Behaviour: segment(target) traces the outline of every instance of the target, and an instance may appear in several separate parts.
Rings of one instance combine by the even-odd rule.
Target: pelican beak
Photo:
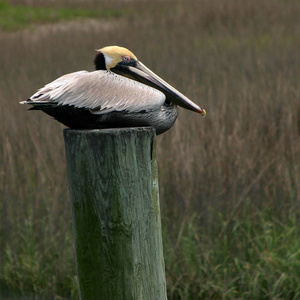
[[[138,60],[131,60],[131,62],[127,63],[122,62],[117,64],[114,68],[111,68],[111,71],[138,81],[159,90],[165,94],[167,100],[172,102],[182,107],[199,113],[203,116],[206,116],[206,111],[193,102],[181,93],[158,76]]]

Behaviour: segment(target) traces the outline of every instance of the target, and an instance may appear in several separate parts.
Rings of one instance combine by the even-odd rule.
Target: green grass
[[[203,228],[201,217],[195,214],[182,221],[179,232],[175,231],[173,222],[165,220],[163,234],[167,280],[168,284],[168,296],[169,300],[187,299],[299,299],[300,295],[300,235],[298,221],[292,215],[285,223],[264,212],[258,212],[253,215],[245,209],[243,216],[232,218],[229,229],[225,224],[224,215],[211,211],[215,218],[215,230],[213,236],[207,228]],[[39,297],[63,299],[78,299],[78,290],[73,253],[71,229],[63,238],[59,232],[53,233],[47,219],[35,221],[31,213],[18,230],[15,244],[8,245],[4,251],[5,262],[0,279],[5,285],[6,290],[15,291],[22,295],[39,295]],[[41,238],[37,233],[39,227],[46,238]]]
[[[95,9],[89,8],[78,8],[72,7],[68,8],[58,7],[45,7],[18,5],[12,5],[4,0],[0,0],[0,30],[9,31],[14,31],[19,29],[23,29],[31,26],[35,24],[39,24],[54,23],[61,21],[68,21],[80,18],[104,18],[108,19],[114,17],[118,17],[122,14],[118,11],[111,9],[101,9],[98,4]]]
[[[18,242],[7,246],[4,250],[4,255],[5,263],[2,267],[2,273],[0,278],[3,290],[15,291],[17,295],[39,295],[39,297],[63,297],[75,299],[78,298],[78,290],[74,259],[73,255],[72,238],[71,230],[67,231],[63,237],[59,232],[54,232],[49,225],[49,220],[34,220],[34,216],[31,212],[20,228],[18,228],[15,238]],[[37,234],[38,228],[43,228],[42,237]]]
[[[186,224],[184,224],[182,235],[172,237],[168,234],[164,235],[168,283],[172,287],[169,291],[169,299],[296,299],[300,298],[300,238],[299,225],[296,219],[292,217],[285,223],[269,215],[260,212],[255,215],[246,214],[232,220],[230,229],[224,229],[224,216],[220,214],[215,216],[215,226],[219,228],[213,235],[209,235],[206,229],[202,227],[200,218],[196,215],[192,216]],[[181,277],[178,281],[178,273]]]

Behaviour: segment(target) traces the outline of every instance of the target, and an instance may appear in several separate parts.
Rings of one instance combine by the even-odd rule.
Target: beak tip
[[[201,110],[203,111],[199,113],[204,117],[206,116],[206,110],[204,109]]]

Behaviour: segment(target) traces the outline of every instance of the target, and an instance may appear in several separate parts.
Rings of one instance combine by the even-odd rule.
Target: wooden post
[[[81,300],[167,300],[161,230],[161,222],[158,189],[158,182],[156,160],[155,131],[149,127],[136,128],[109,129],[99,130],[64,130],[64,135],[72,212],[73,230],[75,245],[78,277]]]

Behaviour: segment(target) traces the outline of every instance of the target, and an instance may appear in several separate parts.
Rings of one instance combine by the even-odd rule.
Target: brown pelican
[[[46,85],[27,100],[19,103],[32,105],[31,110],[41,110],[54,118],[68,127],[75,129],[97,129],[119,127],[153,126],[158,134],[163,133],[173,125],[177,117],[177,105],[199,113],[205,117],[206,112],[193,102],[155,74],[139,61],[135,55],[126,48],[115,46],[110,46],[99,49],[94,61],[96,70],[92,72],[82,71],[67,74]]]

